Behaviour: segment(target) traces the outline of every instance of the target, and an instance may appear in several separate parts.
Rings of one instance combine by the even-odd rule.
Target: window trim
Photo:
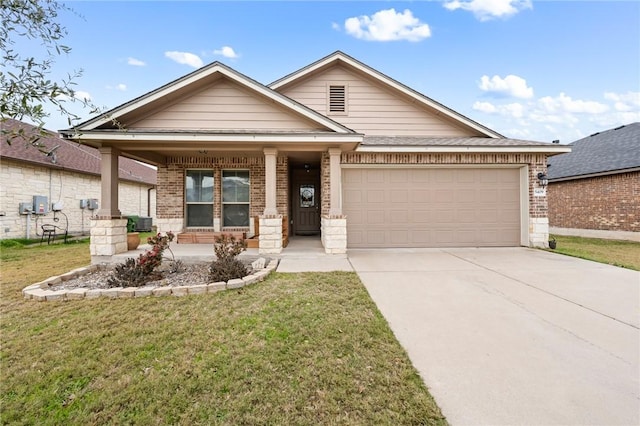
[[[215,170],[212,168],[186,168],[184,171],[184,223],[186,228],[200,228],[213,229],[215,220],[215,198],[216,194],[215,187],[216,187]],[[189,171],[210,171],[213,182],[212,187],[212,202],[192,201],[187,201],[187,177]],[[212,221],[210,225],[188,225],[188,205],[211,205],[212,213]]]
[[[336,115],[343,116],[348,115],[349,108],[348,107],[349,90],[347,82],[337,81],[332,81],[326,83],[326,96],[327,108],[326,106],[327,115]],[[332,87],[343,87],[344,91],[343,97],[343,101],[344,111],[331,111],[331,91]]]
[[[250,228],[251,220],[251,169],[247,168],[224,168],[220,170],[220,217],[221,215],[220,222],[221,229],[227,229]],[[249,187],[248,202],[242,202],[234,201],[232,202],[224,202],[224,182],[225,172],[238,172],[240,171],[247,172],[249,176]],[[225,205],[247,205],[248,209],[248,218],[247,225],[234,226],[232,225],[225,225],[225,214],[224,216]]]

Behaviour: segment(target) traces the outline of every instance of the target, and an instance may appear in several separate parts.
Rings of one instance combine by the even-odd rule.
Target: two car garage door
[[[349,248],[390,247],[454,247],[519,246],[521,226],[520,201],[520,169],[510,168],[382,168],[343,168],[343,211],[347,218],[347,240]]]

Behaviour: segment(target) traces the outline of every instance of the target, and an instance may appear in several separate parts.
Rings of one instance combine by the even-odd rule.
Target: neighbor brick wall
[[[171,157],[167,159],[167,165],[158,167],[158,194],[157,211],[158,217],[167,219],[184,217],[184,183],[185,169],[212,169],[214,173],[214,218],[221,218],[221,194],[222,170],[233,169],[248,169],[250,173],[250,217],[262,215],[265,207],[265,180],[264,157]],[[288,210],[288,194],[289,190],[288,167],[288,158],[284,156],[278,156],[276,165],[277,189],[277,209],[280,214],[286,215]]]
[[[640,232],[640,172],[631,172],[612,175],[550,183],[548,188],[549,208],[549,221],[551,227],[603,230]]]
[[[546,172],[546,154],[452,154],[408,153],[361,153],[351,152],[342,154],[341,160],[342,164],[417,164],[441,164],[462,165],[477,164],[481,165],[500,164],[527,164],[529,168],[529,218],[546,218],[548,213],[547,197],[533,197],[533,190],[537,185],[537,172]],[[323,183],[323,193],[328,193],[328,188],[324,187],[325,182],[328,186],[328,165],[329,159],[328,154],[323,154],[322,161],[326,172],[322,173]],[[330,203],[329,199],[323,199],[323,214],[329,211]]]
[[[48,197],[50,210],[51,203],[60,201],[64,204],[62,212],[68,217],[69,233],[89,235],[91,223],[90,218],[96,212],[80,208],[80,199],[94,198],[100,201],[101,193],[101,180],[99,176],[46,167],[3,158],[0,168],[0,212],[5,213],[0,218],[0,238],[24,238],[26,234],[26,216],[18,214],[18,206],[20,202],[31,202],[33,195],[43,195]],[[134,214],[147,217],[147,190],[151,185],[141,184],[119,180],[119,209],[124,214]],[[30,238],[37,238],[35,216],[31,217]],[[53,222],[53,213],[39,217],[38,224]],[[151,208],[151,216],[155,218],[155,191],[152,191]]]

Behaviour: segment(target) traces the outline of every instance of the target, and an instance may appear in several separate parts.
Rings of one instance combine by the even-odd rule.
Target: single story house
[[[116,173],[119,155],[151,163],[158,167],[157,227],[161,230],[198,236],[209,232],[236,231],[258,236],[260,253],[281,253],[284,235],[318,235],[327,253],[345,253],[348,248],[384,247],[545,246],[548,238],[547,199],[543,192],[535,191],[542,184],[537,174],[546,172],[546,156],[569,151],[565,146],[507,138],[404,85],[339,50],[266,86],[217,61],[61,133],[67,138],[97,147],[102,156],[104,192],[94,227],[95,234],[112,236],[91,246],[94,260],[125,250],[119,234],[112,229],[121,229]]]
[[[570,144],[572,152],[549,158],[548,173],[549,220],[552,232],[557,234],[640,240],[640,121],[591,135]]]
[[[39,238],[42,234],[42,224],[54,224],[59,227],[58,232],[65,228],[69,234],[88,235],[91,224],[90,219],[97,211],[101,194],[101,156],[96,148],[63,139],[53,132],[48,132],[40,141],[42,149],[30,146],[23,137],[12,138],[11,145],[7,143],[7,134],[0,135],[0,227],[0,238]],[[126,214],[155,218],[156,169],[121,156],[117,175],[121,211]],[[33,126],[10,118],[0,123],[3,129],[15,134],[21,129],[27,137],[39,131]],[[30,206],[33,214],[27,214],[26,210],[20,211],[21,206],[26,208]],[[38,197],[38,205],[34,207],[34,196]]]

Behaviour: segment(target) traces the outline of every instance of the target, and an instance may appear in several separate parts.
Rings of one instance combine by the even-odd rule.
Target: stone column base
[[[127,233],[126,229],[127,219],[91,219],[90,244],[90,251],[92,258],[92,263],[97,263],[93,260],[111,256],[117,254],[127,252]]]
[[[259,254],[277,254],[281,253],[283,248],[282,243],[282,215],[271,215],[267,216],[261,215],[259,218]]]
[[[155,222],[157,227],[157,232],[165,234],[170,231],[176,234],[180,233],[183,229],[184,219],[182,218],[156,218]]]
[[[345,254],[347,251],[347,223],[346,216],[323,216],[321,219],[321,240],[327,254]]]
[[[535,218],[529,217],[529,245],[533,247],[537,247],[548,248],[549,232],[549,223],[548,218]]]

